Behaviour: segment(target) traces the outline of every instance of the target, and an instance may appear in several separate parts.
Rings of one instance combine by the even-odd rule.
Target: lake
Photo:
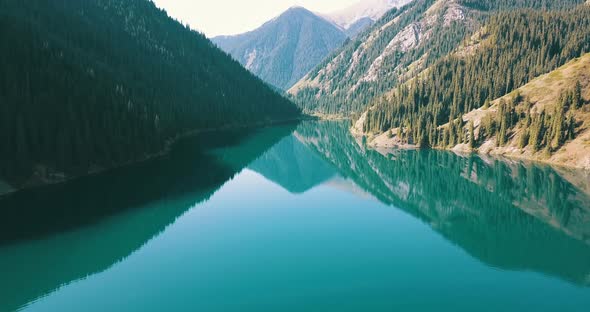
[[[590,306],[590,174],[538,164],[437,151],[373,151],[348,134],[346,122],[308,122],[249,131],[229,131],[205,134],[179,142],[167,157],[67,183],[19,192],[0,198],[0,311],[432,311],[587,311]]]

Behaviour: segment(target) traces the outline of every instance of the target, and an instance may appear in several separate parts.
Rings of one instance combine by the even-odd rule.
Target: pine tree
[[[530,131],[530,135],[529,144],[531,147],[533,152],[537,152],[540,148],[543,137],[543,133],[545,132],[544,122],[545,116],[545,111],[540,114],[535,116],[531,124]]]
[[[501,98],[498,105],[497,117],[497,121],[500,126],[499,130],[497,134],[496,146],[505,146],[507,139],[507,133],[509,125],[508,124],[508,114],[507,109],[508,111],[507,103]]]
[[[573,113],[570,113],[570,115],[568,119],[568,124],[567,139],[571,140],[575,139],[575,135],[576,121],[574,116]]]
[[[529,129],[527,128],[525,128],[521,130],[521,133],[519,137],[519,148],[522,149],[526,147],[529,143]]]
[[[472,120],[470,120],[468,124],[469,142],[469,146],[472,150],[475,146],[475,138],[474,129],[474,125]]]
[[[525,115],[526,115],[524,123],[519,138],[519,148],[522,149],[526,147],[529,143],[530,133],[531,120],[530,113],[530,103],[526,102],[528,103],[526,106]]]
[[[574,88],[572,98],[573,105],[575,109],[582,107],[583,103],[583,101],[581,93],[582,89],[580,81],[577,81]]]

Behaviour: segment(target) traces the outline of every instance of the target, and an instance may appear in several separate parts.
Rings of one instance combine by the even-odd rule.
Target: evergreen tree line
[[[574,115],[574,111],[581,108],[584,104],[581,94],[581,86],[578,81],[574,88],[563,93],[554,107],[537,112],[531,108],[531,104],[527,99],[523,99],[518,92],[510,102],[500,100],[497,115],[495,119],[488,118],[483,125],[482,134],[476,139],[480,142],[495,135],[497,146],[504,146],[507,142],[510,129],[517,125],[521,129],[518,139],[518,145],[521,149],[529,146],[534,153],[542,149],[549,153],[558,149],[568,140],[575,139],[577,122]]]
[[[293,99],[304,111],[334,114],[347,114],[361,112],[373,101],[414,76],[406,70],[416,66],[416,61],[420,60],[417,70],[431,66],[453,51],[467,38],[477,31],[494,15],[499,12],[507,12],[522,8],[550,10],[562,10],[575,7],[585,0],[501,0],[497,1],[481,0],[461,0],[457,3],[463,6],[464,18],[446,24],[445,19],[446,9],[437,10],[437,16],[430,16],[426,14],[435,4],[436,0],[417,0],[404,7],[390,11],[372,27],[358,36],[355,41],[349,41],[309,74],[308,80],[319,82],[319,86],[315,85],[303,88],[297,92]],[[433,31],[427,36],[423,36],[416,47],[407,51],[397,51],[383,58],[378,77],[375,81],[366,81],[362,79],[376,59],[380,57],[390,42],[403,30],[414,23],[428,24],[432,17],[436,17],[435,24],[429,27]],[[378,36],[372,36],[379,29]],[[365,43],[367,48],[359,49]],[[354,55],[361,50],[362,54]],[[388,27],[383,28],[387,23]]]
[[[399,85],[392,98],[380,98],[368,112],[364,130],[370,132],[381,132],[398,127],[405,141],[425,147],[445,147],[467,142],[473,145],[477,144],[473,134],[473,125],[465,125],[461,117],[471,110],[488,106],[491,101],[511,92],[539,75],[546,73],[585,53],[590,52],[590,7],[581,6],[567,11],[544,11],[522,10],[498,14],[491,18],[485,27],[487,40],[473,53],[465,56],[455,54],[444,58],[429,68],[425,74],[404,85]],[[499,102],[497,120],[484,122],[481,138],[497,135],[499,145],[506,144],[508,132],[521,118],[514,118],[515,110],[521,99],[517,96],[513,103]],[[577,88],[564,98],[576,98],[574,105],[564,100],[559,111],[561,119],[570,107],[580,106],[579,84]],[[555,114],[544,112],[537,116],[529,114],[530,124],[539,124],[538,118],[542,119],[544,125],[563,122],[553,120]],[[551,145],[553,150],[564,140],[561,136]],[[564,127],[553,126],[552,133],[563,132]],[[545,139],[534,143],[539,147],[548,145]],[[573,123],[564,119],[564,123]],[[522,114],[525,120],[527,114]]]
[[[299,115],[299,110],[291,102],[278,94],[216,47],[201,34],[174,20],[148,0],[98,0],[76,1],[37,0],[33,1],[7,0],[0,2],[0,41],[3,48],[0,54],[0,132],[1,175],[15,179],[27,178],[38,164],[69,173],[84,173],[92,169],[136,160],[161,150],[169,140],[180,134],[193,130],[289,119]]]

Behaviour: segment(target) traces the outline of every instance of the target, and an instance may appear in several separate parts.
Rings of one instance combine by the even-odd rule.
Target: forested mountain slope
[[[332,114],[348,114],[362,111],[373,99],[389,92],[398,85],[410,79],[453,51],[468,37],[475,33],[495,13],[523,8],[563,9],[581,4],[584,0],[550,0],[544,1],[528,0],[506,1],[468,0],[417,0],[399,9],[394,9],[389,12],[372,27],[338,50],[289,90],[295,100],[305,111]]]
[[[535,77],[547,73],[585,53],[590,52],[590,6],[580,6],[566,11],[543,11],[523,10],[495,15],[482,29],[453,54],[440,60],[413,80],[399,87],[388,97],[379,99],[361,118],[355,127],[358,132],[378,134],[383,133],[374,144],[397,145],[409,144],[424,147],[450,148],[460,144],[466,144],[470,147],[490,151],[489,143],[495,148],[512,146],[522,155],[524,147],[530,150],[526,158],[532,158],[542,150],[546,157],[556,152],[569,140],[573,140],[584,131],[586,102],[584,93],[588,83],[586,57],[537,80],[533,85],[524,86]],[[590,168],[590,164],[584,165],[583,157],[575,157],[576,165]],[[518,129],[531,127],[533,132],[520,133]],[[472,117],[462,116],[473,110]],[[512,92],[521,87],[520,91]]]
[[[576,167],[590,169],[590,52],[547,74],[540,77],[511,93],[492,102],[489,109],[476,109],[463,116],[463,134],[469,136],[469,124],[473,125],[474,145],[469,147],[469,140],[464,140],[466,144],[459,143],[453,148],[457,149],[476,148],[482,153],[502,154],[507,156],[531,158]]]
[[[341,46],[347,37],[343,31],[323,18],[301,7],[293,7],[276,18],[266,23],[256,30],[236,36],[220,36],[212,39],[219,47],[230,54],[246,68],[265,81],[281,89],[286,90],[299,80],[334,50]]]
[[[0,134],[1,176],[18,185],[82,174],[119,164],[137,160],[161,151],[170,139],[192,130],[291,119],[300,112],[288,101],[271,90],[261,81],[243,68],[201,35],[173,20],[148,0],[103,0],[69,1],[39,0],[32,1],[6,0],[0,2],[0,41],[3,48],[0,54]]]

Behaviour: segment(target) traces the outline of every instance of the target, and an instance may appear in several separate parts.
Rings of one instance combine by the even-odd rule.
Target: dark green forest
[[[170,140],[189,131],[230,126],[240,126],[292,119],[299,115],[299,109],[244,69],[202,35],[174,20],[148,0],[88,0],[84,1],[48,0],[1,0],[0,5],[0,69],[0,153],[2,160],[0,175],[16,183],[26,183],[34,172],[39,178],[51,178],[49,171],[74,175],[141,159],[162,150]]]
[[[590,50],[590,7],[582,6],[577,8],[564,11],[528,10],[501,13],[492,17],[486,25],[485,41],[474,53],[466,56],[452,55],[444,58],[431,67],[425,74],[405,85],[399,86],[391,99],[380,98],[369,112],[364,131],[382,132],[394,128],[401,128],[400,134],[404,141],[426,147],[446,147],[465,142],[477,145],[473,133],[463,131],[465,125],[460,117],[473,109],[488,106],[489,102],[509,93],[538,76],[551,71]],[[535,149],[548,146],[555,150],[572,131],[568,131],[573,121],[565,116],[570,107],[575,109],[582,105],[578,89],[571,91],[567,101],[563,100],[558,112],[537,117],[532,121],[528,109],[518,113],[515,108],[525,100],[516,95],[510,103],[501,102],[496,120],[484,121],[483,131],[479,139],[496,135],[500,145],[505,143],[507,130],[521,120],[529,124],[539,124],[538,118],[545,120],[541,135],[550,134],[545,138],[534,138]],[[527,138],[521,143],[525,146],[529,143]],[[449,122],[449,127],[439,127]],[[556,142],[549,142],[556,136]],[[553,119],[550,115],[560,116]],[[545,128],[554,128],[548,132]]]
[[[390,42],[402,31],[414,23],[429,24],[423,21],[429,19],[425,12],[434,7],[436,0],[417,0],[399,9],[394,9],[388,13],[372,27],[361,34],[354,40],[349,42],[309,73],[309,81],[317,79],[322,87],[310,86],[298,90],[293,99],[304,111],[346,115],[364,111],[369,104],[394,88],[414,76],[405,74],[415,61],[423,60],[422,68],[427,68],[434,65],[452,52],[484,25],[498,19],[498,15],[524,8],[544,11],[551,10],[568,10],[584,2],[583,0],[501,0],[497,1],[481,0],[464,0],[458,1],[463,7],[464,20],[452,21],[449,25],[445,25],[443,17],[447,10],[435,14],[441,14],[432,27],[432,33],[426,38],[422,38],[416,48],[405,51],[397,51],[383,58],[383,64],[380,70],[380,78],[374,81],[361,80],[373,63],[384,51]],[[363,52],[351,73],[351,60],[361,45],[369,41],[373,43]],[[380,31],[377,37],[371,37],[377,30],[394,20],[398,20],[394,24]],[[331,62],[329,74],[324,72]]]

